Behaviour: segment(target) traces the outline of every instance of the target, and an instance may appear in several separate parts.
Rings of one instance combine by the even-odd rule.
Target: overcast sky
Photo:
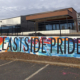
[[[80,12],[80,0],[0,0],[0,19],[3,19],[13,17],[24,15],[36,13],[48,11],[52,11],[60,9],[72,7],[78,12]]]

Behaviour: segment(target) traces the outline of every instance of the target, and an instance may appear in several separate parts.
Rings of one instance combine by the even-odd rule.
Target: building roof
[[[1,20],[9,19],[18,17],[25,16],[29,16],[33,15],[44,14],[48,13],[61,11],[65,10],[69,10],[71,12],[69,9],[73,9],[76,13],[76,9],[75,11],[72,7],[68,8],[62,9],[51,11],[45,12],[32,14],[26,15],[22,15],[14,17],[2,19]]]
[[[72,8],[65,8],[67,9],[63,9],[52,11],[40,13],[28,15],[26,15],[26,20],[35,20],[43,18],[48,18],[58,16],[62,16],[66,15],[70,16],[74,18],[76,18],[76,11]]]
[[[69,9],[73,9],[76,13],[77,12],[74,8],[70,7],[68,8],[61,9],[50,11],[44,12],[32,14],[26,15],[27,16],[35,15],[40,14],[48,13],[53,12],[65,10],[69,10],[70,11]]]

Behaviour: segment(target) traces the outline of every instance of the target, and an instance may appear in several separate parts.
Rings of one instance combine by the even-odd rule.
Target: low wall
[[[70,36],[64,37],[65,36],[61,37],[57,36],[58,37],[54,36],[44,37],[40,36],[42,37],[39,37],[35,36],[37,37],[22,36],[1,36],[0,39],[0,52],[10,52],[8,51],[15,52],[22,52],[32,54],[38,55],[51,56],[56,56],[60,57],[58,56],[67,57],[71,57],[80,58],[80,53],[79,55],[80,51],[80,45],[79,47],[80,43],[80,39],[79,39],[80,37],[78,36],[74,37]]]
[[[67,35],[74,34],[79,34],[75,31],[77,30],[72,30],[66,29],[68,30],[60,30],[62,31],[58,30],[54,30],[44,31],[37,31],[36,32],[36,33],[41,33],[41,34],[46,36],[47,35],[60,35],[61,32],[61,35],[65,35],[63,34]],[[27,36],[31,34],[34,34],[35,32],[36,31],[34,31],[30,31],[32,32],[27,32],[15,33],[2,33],[1,35],[5,36],[3,35],[9,36],[14,35],[12,36],[21,35],[27,35]]]
[[[51,30],[49,31],[37,31],[36,30],[36,33],[38,33],[45,34],[43,35],[50,34],[60,34],[60,30]],[[77,33],[76,30],[72,30],[66,29],[68,30],[61,30],[61,34],[66,34]],[[34,33],[35,33],[34,31],[29,32],[24,32],[20,34],[27,35]]]

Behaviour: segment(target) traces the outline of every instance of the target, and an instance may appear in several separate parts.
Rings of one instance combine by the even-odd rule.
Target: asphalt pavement
[[[57,66],[46,64],[33,63],[20,61],[14,61],[0,60],[0,80],[80,80],[80,69],[76,68],[73,68],[61,66]]]

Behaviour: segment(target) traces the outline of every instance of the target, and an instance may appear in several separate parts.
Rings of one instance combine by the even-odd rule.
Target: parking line
[[[50,65],[48,64],[38,70],[34,73],[25,79],[25,80],[29,80],[31,78],[35,75],[39,73],[41,71],[48,66]]]
[[[11,61],[0,65],[0,67],[11,63],[15,61]]]

